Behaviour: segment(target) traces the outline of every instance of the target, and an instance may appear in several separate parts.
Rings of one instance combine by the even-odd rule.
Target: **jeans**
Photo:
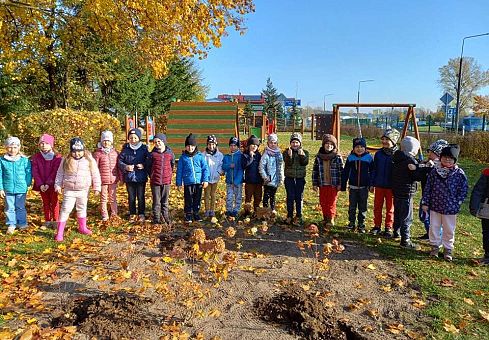
[[[14,194],[6,193],[5,201],[6,201],[5,209],[6,221],[7,226],[16,226],[23,227],[27,226],[27,214],[25,206],[26,197],[26,193],[20,193]]]
[[[146,182],[141,183],[137,182],[127,182],[126,186],[128,194],[129,210],[129,215],[145,215],[145,190]],[[137,212],[136,209],[136,198],[137,200]]]
[[[191,184],[189,185],[184,185],[184,211],[185,215],[198,214],[200,210],[201,205],[202,193],[202,184]]]
[[[268,207],[270,204],[271,209],[274,210],[275,210],[275,196],[277,191],[277,187],[276,187],[265,185],[264,187],[263,206],[264,207]]]
[[[285,181],[284,181],[286,192],[287,213],[287,217],[292,218],[294,210],[294,202],[296,209],[296,217],[302,217],[303,194],[305,185],[305,179],[301,178],[285,177]]]
[[[358,220],[358,226],[364,226],[366,217],[367,209],[367,203],[369,191],[367,186],[363,188],[355,189],[349,188],[349,208],[348,212],[349,216],[349,222],[350,226],[354,226],[357,218]],[[356,213],[358,207],[358,219]]]
[[[242,187],[243,187],[240,183],[239,185],[231,184],[227,184],[226,187],[226,214],[230,216],[234,216],[236,217],[239,212],[241,208],[242,198]]]
[[[168,204],[169,197],[170,191],[170,184],[162,185],[155,185],[151,184],[152,199],[152,203],[153,223],[157,223],[161,222],[163,217],[164,222],[170,223]]]
[[[413,195],[408,198],[400,198],[394,197],[394,232],[400,232],[401,238],[401,243],[406,242],[410,240],[410,228],[412,224],[413,220]]]

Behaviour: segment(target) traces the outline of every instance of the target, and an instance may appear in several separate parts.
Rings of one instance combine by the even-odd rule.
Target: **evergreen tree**
[[[266,88],[261,92],[265,98],[264,108],[264,112],[268,117],[271,120],[275,119],[282,111],[281,105],[278,101],[278,94],[277,90],[274,86],[270,78],[268,78],[267,81]]]
[[[248,101],[245,106],[243,110],[244,117],[246,118],[246,123],[248,126],[252,126],[253,122],[254,112],[251,105],[249,101]]]

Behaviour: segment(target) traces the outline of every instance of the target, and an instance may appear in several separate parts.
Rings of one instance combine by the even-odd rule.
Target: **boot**
[[[55,237],[55,241],[60,242],[62,242],[63,241],[64,231],[66,224],[66,222],[58,222],[57,227],[57,231]]]
[[[85,217],[79,217],[77,218],[78,224],[78,228],[80,233],[85,235],[89,235],[92,234],[92,231],[88,229],[86,225],[87,223],[87,218]]]

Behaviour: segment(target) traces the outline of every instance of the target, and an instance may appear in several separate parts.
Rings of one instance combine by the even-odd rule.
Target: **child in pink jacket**
[[[101,181],[100,174],[95,161],[89,152],[85,151],[85,147],[83,142],[80,138],[76,137],[70,141],[70,153],[62,162],[57,172],[55,183],[55,189],[58,193],[63,191],[63,198],[55,240],[58,241],[63,241],[64,230],[69,216],[76,204],[78,226],[80,233],[88,235],[92,233],[87,227],[87,211],[88,193],[91,185],[96,195],[100,194],[101,188]]]
[[[57,221],[59,216],[59,207],[58,194],[54,189],[54,185],[56,174],[62,159],[61,155],[54,151],[54,146],[55,138],[48,134],[43,134],[39,140],[39,149],[40,151],[31,157],[32,171],[34,180],[33,191],[39,191],[42,199],[45,222],[45,226],[55,227]]]
[[[101,134],[101,138],[97,149],[94,153],[94,158],[97,164],[100,173],[102,186],[101,184],[100,206],[102,218],[103,221],[107,221],[109,218],[107,203],[110,203],[111,212],[111,216],[117,216],[118,209],[116,197],[117,186],[120,178],[120,173],[118,167],[118,157],[119,153],[113,148],[113,135],[111,131],[103,131]]]

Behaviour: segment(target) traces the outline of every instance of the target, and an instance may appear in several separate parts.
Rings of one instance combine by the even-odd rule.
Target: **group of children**
[[[444,259],[452,260],[456,217],[468,192],[467,178],[457,163],[460,150],[458,145],[439,140],[430,145],[426,162],[416,160],[421,145],[418,140],[409,136],[402,139],[398,150],[400,134],[396,129],[386,129],[381,138],[382,147],[372,156],[368,151],[365,138],[354,138],[351,152],[344,162],[338,151],[338,142],[333,135],[326,134],[314,159],[312,174],[312,188],[318,192],[324,227],[328,228],[334,225],[338,192],[349,190],[348,228],[365,234],[368,193],[374,193],[374,226],[370,233],[381,235],[384,218],[384,237],[400,239],[400,247],[417,248],[411,240],[410,229],[413,219],[413,200],[419,180],[422,185],[422,196],[418,214],[426,229],[426,235],[420,238],[429,239],[432,248],[431,255],[438,257],[440,246],[444,246]],[[127,188],[130,221],[145,222],[145,188],[149,177],[152,199],[152,223],[171,223],[168,204],[175,157],[163,133],[154,135],[152,152],[141,141],[141,130],[132,128],[120,153],[113,146],[113,134],[109,131],[102,132],[97,150],[92,154],[87,150],[83,141],[77,137],[70,140],[70,153],[64,158],[54,151],[54,137],[45,133],[39,140],[39,151],[29,159],[20,152],[20,140],[16,137],[6,138],[6,154],[0,158],[0,197],[5,199],[6,206],[7,234],[27,227],[27,216],[25,207],[26,193],[34,178],[33,190],[40,192],[46,225],[57,226],[55,240],[62,241],[67,220],[72,210],[76,207],[79,230],[82,234],[90,234],[87,224],[87,204],[90,187],[100,196],[101,218],[105,221],[118,214],[116,192],[118,183],[123,182]],[[286,191],[287,224],[302,224],[302,206],[309,152],[302,147],[302,136],[298,133],[291,134],[288,148],[282,152],[279,147],[277,134],[269,134],[263,154],[259,153],[260,140],[254,136],[249,137],[242,152],[238,138],[232,137],[228,141],[229,152],[224,155],[219,149],[216,136],[208,136],[205,150],[199,152],[195,135],[189,134],[185,140],[185,147],[176,166],[176,187],[184,192],[184,218],[186,222],[203,221],[200,215],[202,194],[204,194],[205,218],[213,218],[216,214],[216,189],[221,176],[225,176],[226,190],[226,216],[236,218],[241,211],[243,183],[245,200],[243,216],[255,215],[261,203],[276,216],[276,191],[283,183]],[[489,198],[489,169],[485,171],[474,189],[471,200],[471,213],[476,215],[480,203]],[[482,218],[485,259],[489,264],[489,220]],[[60,209],[57,195],[62,192],[63,198]]]

